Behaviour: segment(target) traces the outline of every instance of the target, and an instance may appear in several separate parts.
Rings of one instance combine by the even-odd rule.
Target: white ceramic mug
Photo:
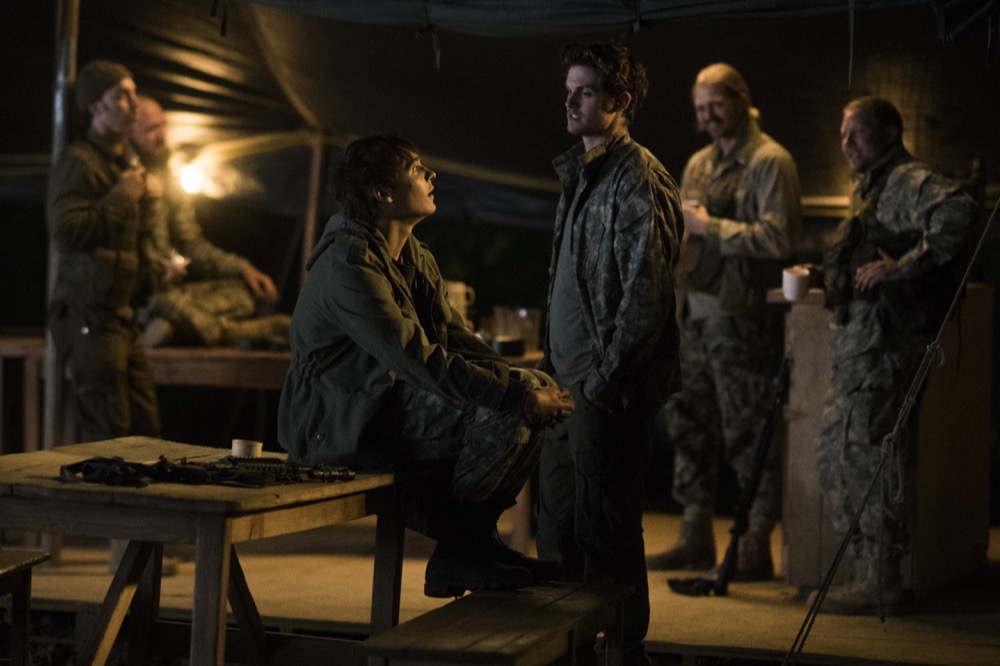
[[[446,289],[449,301],[454,308],[467,320],[469,307],[474,304],[476,296],[475,291],[471,286],[459,281],[446,281]]]
[[[783,269],[782,284],[783,294],[786,301],[792,302],[801,300],[808,294],[809,288],[809,269],[804,266],[798,265]]]
[[[235,457],[245,457],[256,458],[261,456],[263,448],[263,443],[259,441],[243,439],[232,439],[232,455]]]

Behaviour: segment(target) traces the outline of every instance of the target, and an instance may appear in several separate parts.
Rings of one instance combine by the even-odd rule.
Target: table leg
[[[227,593],[230,570],[232,541],[230,524],[222,517],[200,515],[197,523],[196,544],[195,580],[189,660],[190,666],[221,666],[224,661]]]
[[[127,611],[135,594],[144,571],[154,551],[153,543],[130,541],[115,574],[89,639],[81,650],[80,663],[100,666],[106,663]]]
[[[375,512],[377,519],[370,633],[374,634],[397,625],[399,617],[404,535],[404,528],[399,494],[393,485],[380,494],[377,501],[379,505]]]
[[[252,656],[254,663],[266,664],[266,631],[258,610],[250,592],[235,547],[231,546],[229,602],[239,627],[241,636],[245,637],[246,647]]]
[[[132,601],[129,618],[127,661],[128,666],[143,666],[152,663],[156,624],[159,613],[163,547],[162,543],[153,543],[151,554],[144,568],[140,584]]]

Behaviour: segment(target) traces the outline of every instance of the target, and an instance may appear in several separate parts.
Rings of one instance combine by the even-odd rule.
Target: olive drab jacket
[[[454,401],[457,405],[509,411],[522,411],[526,393],[526,386],[511,378],[508,363],[471,332],[448,302],[441,274],[431,252],[411,235],[398,262],[391,258],[386,237],[375,227],[338,214],[331,218],[307,263],[308,275],[293,313],[290,331],[291,363],[279,403],[278,439],[293,460],[307,464],[345,464],[368,470],[388,463],[376,450],[378,444],[366,438],[366,429],[377,420],[396,380],[406,382]]]
[[[52,298],[53,307],[71,306],[129,318],[133,316],[132,302],[139,270],[138,248],[141,223],[140,205],[113,188],[122,172],[138,159],[127,145],[122,156],[114,155],[104,140],[91,129],[86,139],[73,142],[58,160],[50,177],[48,206],[49,232],[58,254],[58,270]]]

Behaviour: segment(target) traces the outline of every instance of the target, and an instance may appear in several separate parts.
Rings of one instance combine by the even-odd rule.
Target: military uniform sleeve
[[[788,257],[792,253],[794,240],[798,238],[801,226],[800,189],[796,165],[788,153],[775,144],[769,143],[759,148],[746,168],[746,222],[722,218],[711,218],[706,239],[709,243],[718,241],[720,255],[775,259]]]
[[[888,214],[906,216],[895,223],[903,228],[920,231],[920,238],[914,247],[898,259],[898,266],[904,278],[911,279],[919,276],[934,266],[944,265],[959,255],[965,249],[971,225],[979,213],[976,204],[955,181],[935,173],[923,165],[918,163],[893,173],[878,203],[880,216],[884,210]]]
[[[202,228],[198,222],[193,203],[187,195],[174,186],[168,192],[170,211],[169,227],[170,231],[170,243],[183,255],[192,260],[188,270],[194,276],[201,279],[228,277],[241,277],[246,260],[237,254],[223,250],[204,237]]]
[[[54,167],[50,180],[48,203],[50,231],[53,240],[60,252],[72,252],[89,251],[97,247],[125,249],[122,245],[135,234],[139,219],[139,205],[123,193],[112,189],[117,182],[117,173],[109,169],[85,149],[71,146]]]

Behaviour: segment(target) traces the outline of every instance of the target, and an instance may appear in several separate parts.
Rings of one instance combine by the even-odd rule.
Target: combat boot
[[[751,513],[749,521],[749,526],[746,533],[739,538],[736,569],[733,575],[733,580],[740,582],[750,582],[770,580],[774,577],[774,568],[771,550],[771,536],[774,526],[774,520]]]
[[[525,568],[500,562],[495,556],[492,544],[463,543],[451,540],[438,542],[426,566],[424,594],[429,597],[442,598],[462,596],[466,591],[497,589],[519,589],[532,586],[535,581],[531,573]]]
[[[534,558],[525,555],[509,547],[500,537],[498,533],[494,531],[492,548],[494,558],[502,564],[519,567],[528,570],[536,584],[540,584],[563,579],[565,574],[563,568],[559,562]]]
[[[146,326],[143,335],[144,345],[148,348],[155,348],[165,346],[171,342],[174,336],[174,329],[171,323],[166,319],[159,317],[154,317]]]
[[[902,578],[898,556],[890,556],[880,559],[876,557],[866,557],[863,572],[848,584],[829,590],[819,611],[830,614],[859,615],[876,615],[883,611],[888,615],[895,614],[903,602]]]
[[[648,557],[646,561],[649,569],[691,569],[708,570],[716,564],[716,549],[712,524],[712,509],[705,507],[686,507],[684,513],[679,538],[674,547],[658,555]]]
[[[732,578],[736,582],[751,582],[771,580],[774,576],[774,569],[770,541],[770,532],[764,533],[753,531],[746,534],[739,539],[737,558],[737,566]]]

